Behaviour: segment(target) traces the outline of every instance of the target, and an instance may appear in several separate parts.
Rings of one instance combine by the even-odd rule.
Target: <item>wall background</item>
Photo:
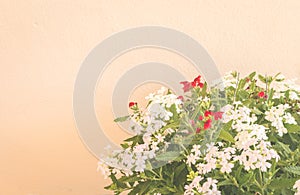
[[[144,25],[161,25],[179,30],[195,38],[206,48],[222,73],[232,70],[238,70],[245,74],[253,70],[271,74],[281,72],[290,77],[300,77],[300,29],[299,25],[300,15],[300,0],[266,0],[240,1],[236,0],[216,1],[190,0],[186,1],[132,0],[128,1],[90,0],[85,2],[77,0],[31,0],[27,1],[9,0],[0,0],[0,168],[0,195],[97,195],[110,194],[102,189],[107,183],[96,170],[97,160],[85,148],[78,136],[72,113],[72,95],[74,82],[81,63],[90,50],[110,34],[129,28]],[[119,59],[115,64],[128,64],[158,60],[175,65],[179,63],[184,70],[185,62],[179,56],[171,57],[163,52],[146,50],[130,54]],[[117,139],[123,139],[125,134],[121,134]],[[153,89],[149,85],[147,90]]]

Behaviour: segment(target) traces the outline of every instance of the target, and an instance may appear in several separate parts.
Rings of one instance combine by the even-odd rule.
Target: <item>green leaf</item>
[[[161,161],[170,161],[174,160],[181,155],[179,154],[181,153],[174,151],[171,151],[167,152],[160,154],[156,156],[156,160]]]
[[[202,89],[201,94],[203,98],[207,95],[207,83],[205,82]]]
[[[136,186],[134,188],[131,192],[128,193],[128,195],[134,195],[138,194],[141,195],[146,191],[147,191],[152,182],[150,181],[145,181],[147,182],[142,182],[140,183]]]
[[[254,77],[255,77],[256,73],[257,72],[253,72],[248,76],[251,81]]]
[[[217,184],[219,187],[224,186],[233,185],[234,187],[234,183],[230,180],[225,180],[223,181],[222,181]]]
[[[222,129],[220,132],[219,138],[225,141],[227,141],[232,143],[236,142],[235,141],[232,135],[228,132]]]
[[[143,140],[142,135],[138,135],[134,136],[123,141],[126,142],[131,142],[132,140],[132,146],[135,146],[137,143],[142,144],[143,142]]]
[[[120,144],[123,149],[126,149],[130,147],[128,143],[122,143],[124,144]]]
[[[122,122],[126,121],[131,117],[129,116],[122,116],[124,117],[119,117],[115,119],[114,118],[114,122]]]
[[[233,120],[229,121],[228,123],[224,124],[222,130],[220,132],[219,138],[229,142],[234,143],[235,141],[232,135],[228,132],[231,128],[233,121]]]
[[[136,175],[132,175],[134,176],[124,176],[119,179],[119,181],[124,183],[129,182],[133,182],[141,180],[139,179],[141,178]]]
[[[238,93],[238,97],[243,100],[246,99],[250,98],[249,97],[249,93],[248,92],[244,90],[240,90]]]
[[[110,184],[112,185],[106,186],[103,188],[107,190],[112,190],[113,191],[117,189],[117,185],[114,183]]]
[[[264,113],[262,112],[256,107],[255,106],[252,110],[252,112],[258,115],[260,115]]]
[[[248,172],[250,173],[244,174],[242,175],[240,180],[239,181],[240,185],[242,186],[247,185],[253,176],[253,172]]]
[[[287,178],[276,178],[275,180],[274,178],[268,187],[273,190],[282,189],[288,189],[292,188],[295,183],[298,179],[296,178],[289,179]]]
[[[172,104],[170,108],[171,113],[172,111],[173,116],[172,117],[174,121],[177,121],[179,118],[179,116],[177,112],[176,105],[174,104]]]
[[[231,129],[233,122],[233,120],[230,121],[225,124],[224,124],[222,129],[225,131],[229,131]]]
[[[298,175],[300,175],[300,166],[287,166],[289,167],[285,167],[284,170],[291,173]]]
[[[264,83],[266,83],[266,78],[264,76],[260,75],[258,75],[259,80],[263,82]]]
[[[299,125],[289,124],[285,124],[285,126],[289,133],[300,133],[300,126]]]
[[[241,79],[238,85],[237,91],[238,91],[244,88],[247,82],[246,83],[246,79]]]
[[[283,143],[279,141],[280,142],[277,142],[285,152],[289,154],[290,153],[292,152],[289,147],[288,145],[284,144]]]

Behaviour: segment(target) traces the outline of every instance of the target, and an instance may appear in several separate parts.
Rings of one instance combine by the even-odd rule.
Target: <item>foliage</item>
[[[130,194],[233,194],[289,194],[300,193],[300,125],[300,89],[294,81],[285,79],[280,73],[274,76],[261,76],[254,72],[243,78],[235,71],[225,76],[221,82],[209,88],[207,83],[201,80],[200,75],[192,81],[180,82],[183,84],[184,96],[176,96],[169,90],[163,88],[157,92],[146,97],[149,103],[146,109],[139,108],[138,104],[131,102],[129,105],[132,110],[132,115],[114,120],[118,122],[130,120],[134,136],[124,141],[121,151],[113,152],[111,156],[101,160],[99,164],[99,169],[112,180],[112,185],[105,187],[117,194],[124,192]]]

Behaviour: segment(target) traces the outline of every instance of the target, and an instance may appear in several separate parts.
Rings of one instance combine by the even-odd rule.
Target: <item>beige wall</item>
[[[102,187],[107,183],[96,170],[97,160],[85,148],[78,136],[72,113],[72,91],[76,75],[84,58],[94,46],[111,34],[132,27],[143,25],[160,25],[180,30],[198,40],[212,56],[222,73],[235,69],[245,73],[255,70],[265,73],[274,73],[281,72],[290,77],[300,77],[300,0],[258,0],[252,1],[224,0],[195,1],[127,0],[96,0],[83,1],[75,0],[0,0],[0,115],[0,195],[99,195],[106,194]],[[152,55],[146,55],[140,52],[129,54],[114,63],[127,64],[160,59],[173,65],[186,63],[179,57],[170,57],[162,52],[150,51]]]

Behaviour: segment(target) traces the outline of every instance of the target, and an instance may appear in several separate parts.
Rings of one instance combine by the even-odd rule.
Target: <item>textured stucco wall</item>
[[[113,33],[126,29],[143,25],[160,25],[180,30],[198,40],[207,50],[213,58],[222,73],[235,69],[245,73],[255,70],[265,73],[274,73],[281,72],[290,77],[300,77],[300,0],[256,0],[250,1],[228,0],[221,1],[211,0],[207,1],[197,0],[180,1],[142,0],[105,0],[90,0],[86,1],[74,0],[0,0],[0,128],[0,195],[102,195],[108,193],[102,190],[106,183],[96,171],[97,161],[86,149],[78,137],[72,113],[72,95],[74,82],[81,63],[90,50],[103,39]],[[137,51],[123,56],[113,64],[132,64],[155,59],[171,64],[184,66],[186,62],[177,56],[159,51],[144,49],[147,51]],[[115,139],[121,139],[124,134]]]

